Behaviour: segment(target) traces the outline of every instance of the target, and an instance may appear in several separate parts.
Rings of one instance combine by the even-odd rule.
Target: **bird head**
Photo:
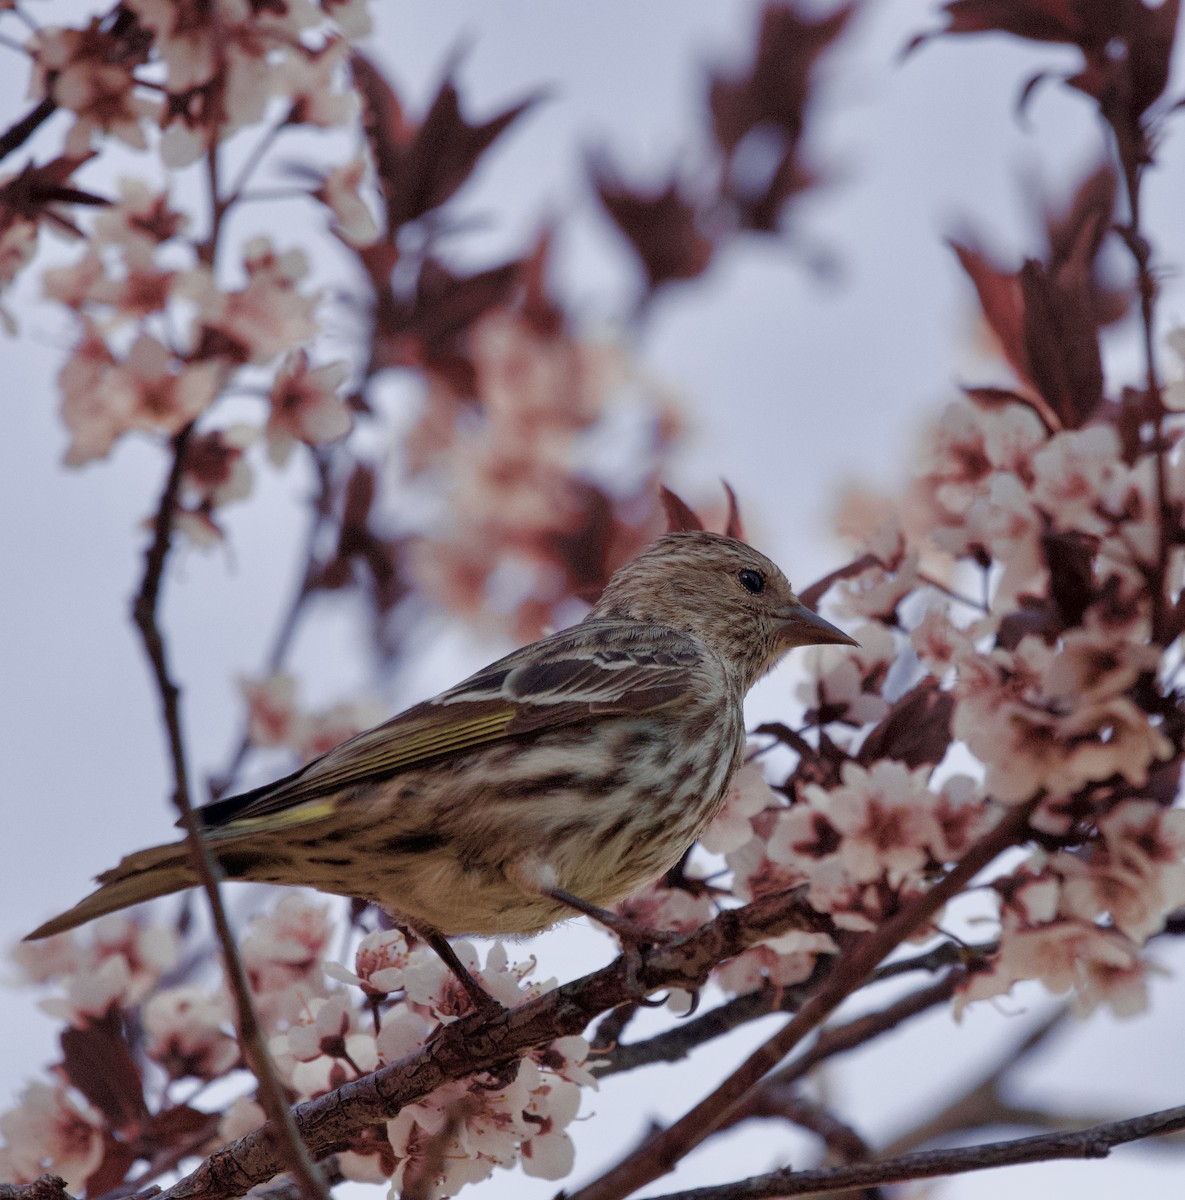
[[[818,644],[857,644],[851,637],[813,612],[798,599],[782,571],[767,557],[740,540],[704,531],[691,531],[666,534],[614,574],[591,613],[591,618],[624,618],[670,627],[696,638],[715,652],[728,666],[738,668],[742,690],[746,690],[793,648]]]

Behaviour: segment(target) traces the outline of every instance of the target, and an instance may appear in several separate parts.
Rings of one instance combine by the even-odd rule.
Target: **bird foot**
[[[549,889],[546,895],[586,915],[615,934],[623,944],[633,947],[667,944],[682,935],[676,932],[650,928],[621,915],[600,907],[560,889]]]
[[[460,960],[446,938],[437,931],[418,931],[457,979],[474,1005],[476,1011],[487,1017],[497,1017],[508,1010],[503,1005],[487,992]]]

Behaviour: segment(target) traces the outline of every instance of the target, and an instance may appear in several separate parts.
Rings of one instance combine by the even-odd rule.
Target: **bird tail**
[[[45,923],[25,937],[25,941],[39,940],[74,928],[106,914],[146,901],[174,893],[196,885],[199,881],[190,864],[189,852],[185,842],[153,847],[128,855],[114,868],[98,876],[99,887],[90,895],[70,909]]]

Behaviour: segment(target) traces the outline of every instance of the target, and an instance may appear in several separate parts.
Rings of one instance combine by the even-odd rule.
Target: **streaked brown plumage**
[[[750,546],[716,534],[689,532],[666,535],[616,573],[584,622],[514,652],[439,695],[344,743],[280,781],[198,810],[210,845],[229,878],[297,885],[369,899],[423,933],[528,934],[572,914],[557,889],[595,907],[610,905],[672,866],[720,808],[745,746],[741,701],[753,683],[794,646],[852,641],[799,603],[779,568]],[[183,842],[135,852],[100,877],[97,892],[29,935],[33,940],[74,927],[105,913],[195,885]]]

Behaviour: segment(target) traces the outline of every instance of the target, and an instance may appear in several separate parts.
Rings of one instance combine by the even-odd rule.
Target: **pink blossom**
[[[256,428],[245,425],[237,425],[223,430],[215,430],[191,438],[186,448],[182,489],[187,498],[195,501],[203,507],[212,509],[247,497],[252,491],[253,474],[243,452],[257,439]]]
[[[563,1128],[576,1117],[580,1100],[580,1088],[569,1076],[567,1054],[573,1051],[583,1056],[587,1048],[581,1039],[562,1039],[543,1052],[539,1062],[534,1054],[520,1063],[513,1081],[495,1089],[483,1085],[481,1080],[448,1083],[417,1104],[406,1106],[388,1125],[388,1137],[399,1161],[392,1183],[399,1190],[427,1166],[426,1148],[436,1139],[448,1137],[440,1176],[427,1182],[435,1184],[434,1195],[453,1195],[463,1184],[487,1178],[496,1166],[509,1167],[521,1160],[526,1173],[543,1178],[559,1178],[570,1169],[573,1149]]]
[[[274,463],[281,466],[286,462],[296,441],[312,445],[326,444],[344,437],[351,428],[352,420],[349,410],[337,393],[348,373],[348,364],[338,362],[311,369],[307,353],[303,349],[290,352],[279,367],[270,395],[271,410],[266,427],[269,456]]]
[[[955,691],[958,700],[953,723],[953,732],[986,765],[988,792],[1006,802],[1021,801],[1043,787],[1054,795],[1070,794],[1088,783],[1119,774],[1135,786],[1144,786],[1151,763],[1171,755],[1171,743],[1126,695],[1084,702],[1067,710],[1063,698],[1048,696],[1046,676],[1053,668],[1054,652],[1036,637],[1026,637],[1013,653],[1002,650],[961,660]]]
[[[633,894],[615,907],[618,913],[639,925],[656,929],[681,932],[698,928],[713,917],[713,907],[708,895],[694,895],[686,889],[654,883]]]
[[[188,216],[170,205],[167,193],[154,191],[144,180],[124,177],[119,184],[120,199],[116,203],[99,211],[94,218],[94,239],[97,243],[118,246],[130,262],[151,262],[160,246],[178,236],[188,226]]]
[[[121,56],[116,38],[102,29],[96,20],[84,29],[48,27],[36,32],[26,45],[35,65],[29,91],[34,96],[49,95],[59,106],[73,111],[78,117],[67,139],[67,154],[85,157],[91,146],[94,133],[100,131],[118,138],[135,149],[147,149],[142,123],[156,118],[162,107],[159,98],[140,92],[125,53]]]
[[[740,847],[754,835],[750,818],[767,808],[784,806],[782,798],[771,789],[758,762],[750,758],[738,771],[731,784],[722,808],[700,837],[701,844],[711,853],[725,854]]]
[[[915,590],[918,584],[918,555],[914,552],[907,552],[893,565],[877,564],[840,583],[837,610],[842,614],[895,624],[897,609],[903,599]]]
[[[862,726],[880,719],[890,707],[881,692],[890,665],[896,657],[896,645],[892,633],[882,624],[872,623],[861,626],[854,635],[859,643],[858,647],[812,647],[803,654],[802,662],[810,678],[796,688],[798,697],[807,708],[808,719],[821,724],[839,721],[855,726]]]
[[[246,286],[237,290],[220,289],[204,267],[178,274],[177,291],[196,303],[198,318],[207,338],[214,332],[231,349],[236,360],[260,365],[315,338],[317,330],[314,314],[318,298],[300,295],[295,286],[307,273],[307,262],[300,250],[277,254],[267,238],[254,238],[244,248],[244,265],[248,278]]]
[[[21,941],[12,948],[10,957],[20,971],[23,981],[36,984],[42,984],[52,982],[86,968],[90,958],[89,948],[80,945],[73,930],[33,942]]]
[[[300,1019],[291,1023],[286,1031],[272,1039],[270,1048],[280,1070],[288,1079],[293,1089],[306,1098],[321,1094],[374,1069],[380,1063],[375,1034],[357,1029],[357,1011],[352,1007],[346,994],[339,992],[330,997],[312,997]]]
[[[836,943],[827,934],[815,934],[791,930],[787,935],[760,943],[724,963],[713,972],[713,979],[724,991],[738,995],[758,990],[771,984],[788,988],[802,982],[813,973],[819,955],[838,953]]]
[[[1085,429],[1058,433],[1033,456],[1035,479],[1032,490],[1035,501],[1051,517],[1057,529],[1076,529],[1088,532],[1102,532],[1105,526],[1098,513],[1101,498],[1121,462],[1121,447],[1117,433],[1111,426],[1099,424]]]
[[[330,171],[313,194],[331,210],[337,222],[336,228],[343,240],[352,246],[360,247],[372,244],[379,236],[380,230],[369,208],[360,195],[360,188],[370,175],[370,166],[366,157],[360,153],[348,162]]]
[[[927,788],[928,766],[912,770],[893,760],[879,760],[866,769],[854,763],[845,763],[842,770],[843,785],[811,799],[816,808],[825,808],[830,823],[840,835],[839,858],[852,878],[860,883],[886,878],[891,888],[918,877],[943,838],[932,811],[933,795]],[[823,792],[811,786],[807,793]]]
[[[338,86],[345,76],[350,48],[348,40],[331,37],[317,50],[297,46],[278,63],[272,74],[273,92],[291,103],[289,122],[293,124],[307,124],[324,128],[344,124],[352,120],[359,110],[359,98],[353,90],[341,90]]]
[[[33,1081],[24,1089],[19,1106],[0,1114],[0,1131],[6,1142],[0,1149],[0,1178],[14,1184],[30,1184],[47,1171],[63,1177],[70,1192],[79,1193],[92,1173],[101,1163],[104,1152],[103,1120],[93,1109],[77,1100],[65,1088]]]
[[[979,631],[975,628],[970,629],[958,627],[952,622],[946,609],[937,607],[929,607],[909,635],[914,651],[930,673],[941,680],[960,658],[976,653],[975,638]]]
[[[329,905],[314,902],[299,892],[289,892],[280,899],[273,911],[254,918],[250,933],[242,944],[241,955],[263,1021],[268,1024],[281,1020],[296,1020],[310,999],[324,992],[321,963],[333,931],[329,918]]]
[[[277,673],[263,680],[240,679],[238,686],[248,706],[248,735],[252,744],[261,747],[290,745],[299,718],[295,703],[296,693],[296,678],[288,673]]]
[[[1055,995],[1072,991],[1072,1006],[1078,1015],[1085,1015],[1104,1003],[1118,1016],[1132,1016],[1147,1008],[1147,968],[1136,948],[1122,933],[1101,929],[1088,921],[1060,920],[1034,927],[1021,924],[1006,910],[1000,937],[1000,948],[989,969],[972,974],[956,999],[955,1010],[958,1015],[967,1003],[1006,993],[1020,980],[1039,980]]]
[[[226,995],[211,996],[195,985],[185,985],[158,992],[150,997],[143,1010],[143,1024],[147,1039],[144,1053],[164,1067],[173,1080],[188,1077],[210,1080],[225,1074],[240,1061],[240,1051],[236,1039],[227,1032],[232,1010]]]
[[[107,454],[114,443],[128,427],[131,410],[118,410],[101,391],[100,386],[108,371],[114,367],[115,360],[107,344],[90,321],[84,319],[82,337],[59,371],[58,381],[62,395],[61,416],[71,435],[71,443],[63,459],[67,466],[78,466]]]
[[[210,361],[189,365],[179,364],[170,350],[150,334],[140,334],[125,357],[102,371],[98,379],[96,403],[99,414],[81,413],[71,405],[68,394],[63,412],[77,441],[91,439],[87,424],[114,425],[118,435],[135,428],[173,435],[203,412],[214,399],[222,384],[224,372],[221,363]]]
[[[15,279],[21,270],[31,262],[36,252],[38,228],[36,221],[0,210],[0,291],[6,289]],[[0,177],[0,182],[4,182],[4,177]]]
[[[325,972],[337,981],[361,987],[368,997],[382,997],[402,988],[403,973],[408,965],[410,949],[406,936],[398,929],[375,931],[365,936],[359,944],[355,954],[355,972],[351,972],[339,964],[331,962],[325,964]]]
[[[1088,920],[1108,911],[1117,929],[1139,945],[1163,928],[1166,916],[1185,902],[1185,810],[1167,810],[1151,801],[1132,800],[1119,804],[1097,822],[1101,840],[1084,860],[1062,853],[1050,865],[1063,875],[1063,911]]]

